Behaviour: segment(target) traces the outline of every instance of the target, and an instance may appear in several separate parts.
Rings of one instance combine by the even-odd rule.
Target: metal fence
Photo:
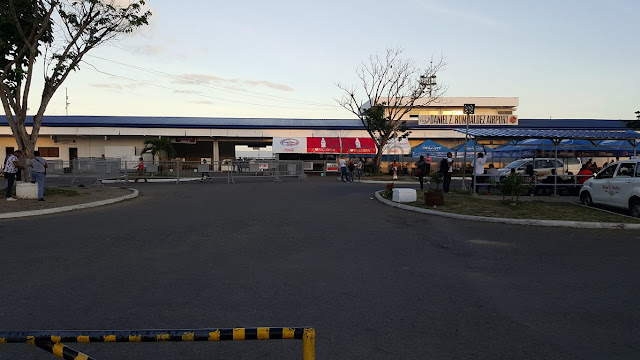
[[[146,181],[153,179],[164,179],[177,182],[199,180],[205,182],[211,182],[217,180],[223,180],[230,184],[241,178],[271,179],[276,182],[282,182],[282,178],[294,178],[300,180],[306,180],[305,163],[301,161],[255,160],[248,161],[226,160],[215,162],[206,162],[173,160],[146,162],[143,169],[139,169],[139,162],[116,159],[76,159],[71,161],[51,160],[47,172],[47,182],[61,182],[71,185],[87,182],[94,186],[102,186],[105,180],[110,180],[115,182]]]
[[[535,177],[531,177],[524,174],[517,174],[522,177],[523,184],[531,186],[530,195],[558,195],[565,192],[571,195],[578,195],[583,184],[582,183],[594,175],[547,175],[545,179],[539,180]],[[473,180],[475,185],[470,191],[475,192],[485,187],[489,193],[493,189],[499,189],[501,180],[505,178],[505,176],[482,174],[484,175],[474,175]]]
[[[303,340],[303,360],[315,360],[315,329],[304,327],[289,328],[285,327],[257,327],[255,328],[222,328],[200,329],[160,330],[116,330],[96,331],[92,330],[20,331],[0,331],[0,343],[28,343],[36,346],[64,359],[84,359],[89,360],[94,358],[88,356],[61,343],[93,343],[132,342],[136,343],[149,342],[237,341],[248,340]]]

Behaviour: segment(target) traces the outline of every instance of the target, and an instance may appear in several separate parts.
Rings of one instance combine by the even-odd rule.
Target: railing
[[[49,161],[48,175],[50,181],[54,178],[63,179],[70,179],[71,185],[79,183],[79,179],[91,178],[94,186],[102,186],[104,180],[114,180],[118,182],[124,182],[154,179],[168,179],[179,183],[184,180],[212,181],[218,179],[222,179],[234,184],[234,178],[271,178],[276,182],[282,182],[283,177],[294,177],[300,180],[306,180],[305,163],[301,161],[256,160],[248,161],[226,160],[215,162],[182,161],[176,160],[146,162],[143,170],[138,169],[139,162],[116,159],[76,159],[71,161],[65,161],[55,160]]]
[[[93,330],[31,331],[6,331],[0,332],[0,343],[28,343],[36,346],[64,359],[94,359],[86,355],[61,343],[130,342],[162,342],[225,341],[290,339],[303,341],[303,360],[315,360],[315,328],[299,327],[290,328],[284,327],[257,327],[255,328],[222,328],[200,329],[162,330],[115,330],[97,331]]]
[[[532,193],[535,194],[542,190],[546,193],[557,195],[559,191],[567,191],[571,194],[577,195],[583,185],[582,183],[588,179],[593,177],[595,175],[548,175],[543,179],[538,182],[537,177],[531,177],[524,174],[518,174],[523,177],[523,183],[533,186]],[[505,176],[482,174],[484,175],[474,175],[475,188],[479,189],[486,186],[489,190],[493,187],[498,187],[501,180],[505,178]],[[580,182],[580,180],[584,179],[584,181]]]

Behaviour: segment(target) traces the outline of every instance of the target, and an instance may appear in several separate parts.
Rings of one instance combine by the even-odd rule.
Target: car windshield
[[[515,161],[505,166],[505,168],[510,169],[516,169],[528,161],[522,160],[517,160],[519,161]]]

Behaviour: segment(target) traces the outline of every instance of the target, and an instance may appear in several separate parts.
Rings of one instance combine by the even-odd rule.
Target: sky
[[[326,0],[322,1],[184,1],[147,0],[147,5],[153,13],[149,25],[90,52],[79,70],[71,74],[49,104],[45,115],[99,115],[288,118],[354,118],[352,114],[339,106],[336,99],[343,96],[336,83],[357,85],[356,69],[373,54],[381,54],[388,48],[403,48],[403,57],[425,67],[431,59],[444,57],[447,65],[437,77],[438,82],[449,87],[446,96],[465,97],[519,97],[520,103],[516,114],[525,119],[546,118],[633,119],[640,105],[640,52],[637,16],[640,11],[640,0],[478,1],[405,0],[387,1]],[[65,89],[68,93],[69,109],[65,109]],[[36,83],[32,95],[40,94]]]

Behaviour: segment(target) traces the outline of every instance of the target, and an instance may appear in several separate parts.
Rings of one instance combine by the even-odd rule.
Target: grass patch
[[[521,201],[517,203],[507,200],[503,202],[501,198],[494,200],[482,199],[474,196],[452,192],[444,195],[444,205],[436,208],[435,210],[444,212],[468,215],[503,218],[572,221],[622,223],[640,223],[640,219],[636,219],[625,215],[606,212],[569,203],[534,201]],[[406,204],[423,208],[434,209],[424,205],[424,191],[417,190],[417,202]]]
[[[45,188],[44,191],[44,195],[47,196],[76,196],[80,195],[78,191],[70,188],[54,187],[52,188]]]

